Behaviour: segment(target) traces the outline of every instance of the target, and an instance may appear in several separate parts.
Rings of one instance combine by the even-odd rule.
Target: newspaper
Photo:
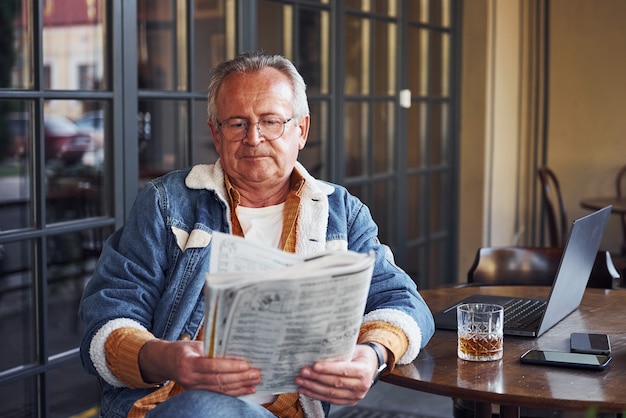
[[[206,309],[205,318],[205,347],[207,356],[218,358],[224,357],[245,359],[254,367],[261,370],[261,382],[256,388],[258,394],[274,394],[296,391],[294,380],[302,367],[321,359],[344,360],[351,358],[361,324],[373,269],[374,255],[357,253],[352,251],[331,251],[305,256],[288,253],[227,234],[215,233],[212,239],[210,267],[205,286]]]

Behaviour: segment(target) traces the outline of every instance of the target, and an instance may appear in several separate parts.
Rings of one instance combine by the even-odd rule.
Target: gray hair
[[[216,101],[219,90],[227,76],[233,73],[246,73],[257,72],[267,67],[275,68],[285,75],[290,80],[293,91],[293,107],[294,115],[301,116],[309,114],[309,107],[306,92],[306,85],[302,77],[295,67],[292,62],[280,55],[270,55],[260,52],[246,52],[241,54],[232,60],[223,62],[213,69],[208,89],[208,104],[207,111],[209,120],[216,124],[218,123],[217,116],[217,108]]]

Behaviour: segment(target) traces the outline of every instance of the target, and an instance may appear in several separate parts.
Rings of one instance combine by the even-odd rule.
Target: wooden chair
[[[549,167],[538,167],[538,176],[541,184],[541,188],[543,207],[543,212],[546,218],[548,231],[548,246],[553,247],[561,247],[564,245],[568,231],[567,217],[563,198],[561,192],[559,182],[554,172]]]
[[[468,272],[467,281],[468,285],[540,285],[551,286],[555,278],[562,254],[564,248],[556,247],[485,247],[478,250],[473,264]],[[615,268],[611,255],[608,251],[598,251],[594,265],[591,272],[587,287],[594,288],[610,289],[618,287],[620,275]]]

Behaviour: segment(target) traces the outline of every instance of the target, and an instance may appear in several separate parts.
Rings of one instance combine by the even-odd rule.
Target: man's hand
[[[365,396],[371,386],[378,368],[378,360],[375,352],[369,346],[357,345],[351,360],[347,361],[318,361],[311,367],[304,367],[294,382],[299,386],[298,392],[309,397],[339,405],[354,405]]]
[[[202,389],[234,396],[238,396],[255,393],[255,386],[260,383],[260,370],[251,368],[247,361],[231,359],[210,359],[204,353],[202,341],[194,341],[184,340],[171,342],[155,339],[144,344],[139,354],[139,364],[144,380],[148,382],[156,383],[172,379],[187,389]]]

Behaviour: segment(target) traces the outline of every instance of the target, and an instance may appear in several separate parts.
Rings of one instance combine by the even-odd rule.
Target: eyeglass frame
[[[294,115],[287,119],[282,121],[282,130],[280,134],[275,138],[269,138],[262,133],[261,130],[260,123],[268,119],[268,117],[262,118],[259,121],[252,123],[244,118],[233,117],[225,119],[221,122],[216,119],[218,132],[222,133],[222,135],[227,141],[232,142],[238,142],[242,140],[248,136],[250,125],[256,125],[258,134],[268,141],[272,141],[276,140],[280,138],[284,135],[286,124],[295,119],[298,119],[299,115]],[[245,131],[245,135],[238,139],[231,139],[227,138],[224,134],[222,130],[222,125],[228,121],[234,119],[240,119],[245,121],[246,127]]]

